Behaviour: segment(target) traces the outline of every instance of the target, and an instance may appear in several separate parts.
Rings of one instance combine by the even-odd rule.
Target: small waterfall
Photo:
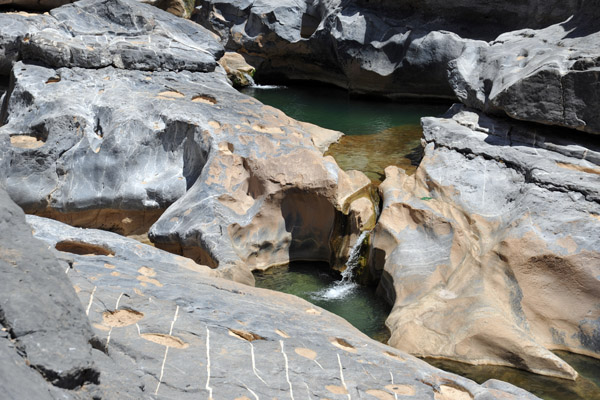
[[[253,78],[249,73],[243,72],[242,73],[242,74],[247,81],[249,82],[249,86],[254,87],[256,86],[256,84]]]
[[[242,73],[244,77],[249,83],[248,87],[256,89],[276,89],[285,88],[285,86],[277,85],[261,85],[256,83],[253,78],[249,73],[243,72]]]
[[[354,269],[358,266],[358,263],[360,255],[360,251],[363,243],[370,231],[363,231],[359,236],[356,242],[349,252],[349,256],[346,265],[346,269],[342,273],[342,283],[351,283]]]
[[[336,282],[331,286],[313,294],[313,297],[325,299],[339,299],[344,297],[352,292],[357,287],[356,283],[352,281],[354,271],[358,265],[360,255],[360,251],[363,243],[370,231],[362,231],[356,242],[350,250],[348,259],[346,263],[346,268],[342,273],[342,279]]]

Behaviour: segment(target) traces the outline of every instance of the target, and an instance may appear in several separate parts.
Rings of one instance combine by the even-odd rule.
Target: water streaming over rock
[[[342,279],[328,287],[312,294],[312,297],[324,299],[338,299],[343,298],[353,292],[358,285],[352,278],[353,278],[354,271],[358,265],[362,245],[370,231],[362,231],[357,240],[351,249],[346,264],[346,268],[342,273]]]
[[[249,83],[248,87],[250,88],[261,89],[280,89],[285,88],[285,86],[275,85],[265,85],[257,84],[251,75],[247,73],[243,72],[242,73],[244,77]]]

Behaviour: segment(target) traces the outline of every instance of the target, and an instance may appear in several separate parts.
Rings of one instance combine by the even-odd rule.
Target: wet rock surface
[[[448,358],[479,364],[510,365],[547,375],[575,378],[576,372],[548,350],[562,349],[597,357],[598,303],[600,262],[599,147],[595,142],[573,142],[565,138],[564,131],[496,119],[456,105],[445,118],[423,118],[425,156],[414,176],[410,177],[391,167],[386,170],[387,178],[381,186],[384,207],[373,237],[371,266],[383,274],[380,289],[395,304],[387,323],[392,330],[391,345],[415,354]]]

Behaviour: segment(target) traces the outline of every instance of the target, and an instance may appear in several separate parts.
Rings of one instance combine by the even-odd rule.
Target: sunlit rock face
[[[441,31],[419,23],[414,24],[392,18],[346,2],[334,1],[313,3],[298,1],[235,2],[218,0],[202,0],[195,20],[219,35],[223,44],[230,50],[241,52],[250,63],[257,68],[257,78],[276,78],[313,80],[330,83],[349,89],[352,93],[370,93],[394,98],[403,97],[440,97],[453,98],[454,94],[447,80],[447,63],[459,56],[470,41],[448,31]]]
[[[415,175],[410,177],[391,167],[386,170],[387,178],[381,186],[384,207],[373,237],[371,267],[383,277],[379,290],[395,304],[387,323],[393,332],[389,344],[414,354],[454,359],[475,364],[509,365],[543,374],[574,379],[574,370],[549,350],[561,349],[598,357],[597,335],[600,320],[598,295],[600,291],[600,147],[593,141],[573,143],[568,131],[516,123],[491,117],[457,106],[444,118],[423,118],[425,156]]]
[[[158,245],[212,267],[238,265],[246,283],[253,283],[249,271],[298,259],[326,261],[335,264],[346,258],[349,245],[365,227],[361,220],[373,226],[375,211],[370,198],[369,181],[362,173],[344,173],[331,158],[321,156],[330,144],[338,140],[342,133],[299,122],[234,90],[216,61],[224,50],[205,28],[135,1],[120,0],[115,2],[85,1],[52,10],[49,17],[16,17],[23,32],[13,35],[16,54],[5,65],[12,66],[10,86],[3,101],[0,139],[4,144],[2,158],[8,192],[28,212],[51,217],[74,225],[107,229],[126,234],[146,233],[168,207],[172,208],[152,229],[151,237]],[[364,199],[369,200],[369,215],[365,215]]]
[[[507,115],[515,119],[565,127],[596,134],[600,134],[600,120],[599,116],[600,100],[597,88],[600,83],[600,31],[596,22],[600,12],[600,4],[596,2],[585,2],[582,10],[560,23],[539,30],[527,29],[504,33],[491,42],[472,46],[457,59],[451,62],[449,76],[451,84],[457,96],[463,103],[492,114]]]
[[[0,385],[3,394],[12,398],[56,399],[61,398],[123,398],[196,399],[200,396],[231,398],[289,396],[327,397],[340,396],[393,398],[397,395],[429,399],[537,399],[528,393],[511,385],[491,380],[482,385],[432,367],[424,362],[368,338],[342,319],[297,297],[251,287],[215,277],[215,271],[185,259],[110,232],[77,228],[36,216],[25,216],[0,188],[0,269],[2,273],[0,303],[3,313],[0,341]]]

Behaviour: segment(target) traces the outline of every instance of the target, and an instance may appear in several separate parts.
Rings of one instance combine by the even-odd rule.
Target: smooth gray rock
[[[392,98],[413,97],[455,97],[447,81],[447,63],[459,56],[471,41],[447,31],[441,31],[427,21],[404,19],[395,19],[386,14],[361,8],[347,2],[335,1],[310,2],[301,0],[289,0],[284,3],[273,1],[260,1],[202,0],[195,20],[217,33],[228,49],[240,52],[245,55],[249,63],[257,68],[257,78],[272,79],[278,77],[289,79],[313,80],[330,83],[346,88],[354,93],[375,94]]]
[[[214,71],[217,61],[224,53],[223,49],[209,32],[200,26],[149,5],[133,0],[84,0],[51,10],[50,25],[36,31],[30,28],[28,39],[21,42],[21,59],[53,67],[70,67],[99,68],[109,66],[128,69],[151,70],[169,70]]]
[[[386,171],[386,179],[380,188],[384,201],[383,210],[373,235],[370,265],[382,278],[379,290],[395,305],[386,323],[392,331],[391,345],[416,355],[454,359],[462,362],[509,365],[546,375],[574,379],[578,374],[549,350],[561,349],[600,358],[597,335],[600,324],[600,195],[600,147],[593,141],[569,141],[564,130],[489,117],[456,105],[445,118],[423,118],[425,155],[415,175],[410,178],[391,166]]]
[[[181,196],[194,182],[202,169],[211,145],[211,139],[202,137],[203,128],[211,129],[208,125],[211,109],[219,114],[220,109],[204,103],[191,101],[193,96],[241,96],[224,82],[221,74],[183,74],[128,71],[113,68],[94,70],[64,68],[57,70],[18,63],[14,71],[14,85],[11,89],[6,108],[7,123],[0,129],[5,148],[4,157],[12,160],[7,176],[7,188],[14,200],[29,212],[40,211],[50,207],[65,213],[96,208],[144,210],[165,208]],[[31,145],[18,142],[20,138],[32,141]]]
[[[282,113],[238,92],[230,86],[222,74],[127,71],[113,68],[94,70],[73,68],[53,69],[17,63],[14,70],[14,82],[5,110],[7,123],[0,128],[0,139],[5,144],[0,152],[6,165],[7,188],[14,200],[28,212],[46,215],[79,225],[102,227],[126,233],[136,230],[146,231],[167,207],[172,206],[152,230],[152,238],[160,245],[214,267],[238,264],[246,282],[252,281],[249,270],[297,259],[330,261],[337,251],[345,251],[350,243],[330,244],[332,230],[344,224],[350,231],[339,233],[356,235],[361,225],[341,223],[352,218],[354,201],[369,196],[369,180],[360,173],[347,174],[338,167],[332,158],[323,158],[322,151],[341,134],[293,120]],[[115,210],[109,219],[103,210]]]
[[[210,32],[199,25],[135,0],[100,1],[96,0],[85,0],[51,10],[49,15],[42,15],[19,13],[0,13],[0,75],[8,75],[14,62],[22,60],[52,67],[70,67],[97,68],[112,66],[119,68],[145,70],[168,70],[213,71],[216,67],[216,61],[224,54],[224,50]]]
[[[0,280],[0,322],[4,331],[8,333],[24,362],[54,385],[62,388],[73,389],[87,383],[97,382],[99,373],[92,362],[90,342],[93,336],[89,323],[70,283],[64,272],[64,266],[60,264],[44,244],[32,238],[30,228],[25,224],[23,211],[12,202],[5,191],[0,189],[0,272],[2,276]],[[31,390],[39,390],[33,385]]]
[[[597,88],[600,83],[600,33],[594,15],[600,14],[600,4],[592,1],[587,8],[565,22],[539,30],[526,29],[503,34],[489,44],[481,44],[471,47],[450,64],[450,81],[458,98],[464,103],[489,113],[504,114],[516,119],[551,125],[557,125],[596,134],[600,133],[600,98]]]
[[[101,343],[94,355],[102,371],[100,384],[88,388],[89,394],[109,398],[175,398],[179,399],[216,398],[263,398],[284,397],[303,398],[346,397],[361,398],[370,395],[380,398],[394,398],[394,394],[419,399],[439,399],[442,394],[480,399],[536,399],[507,384],[503,390],[489,390],[469,380],[435,369],[424,362],[368,338],[340,318],[296,297],[210,277],[179,264],[162,262],[173,255],[156,256],[161,251],[106,232],[73,228],[38,217],[28,217],[38,237],[52,246],[62,241],[75,239],[97,245],[101,242],[115,250],[114,256],[66,253],[62,256],[73,259],[68,275],[83,302],[89,309],[89,318]]]
[[[146,244],[132,238],[128,238],[118,234],[101,230],[77,228],[54,220],[33,215],[26,215],[26,221],[32,228],[36,238],[42,240],[55,250],[57,257],[69,264],[70,268],[66,270],[67,274],[73,269],[74,255],[102,255],[112,259],[112,264],[118,262],[122,265],[131,265],[141,267],[143,263],[161,264],[165,270],[174,269],[188,270],[191,277],[197,274],[210,277],[220,277],[219,272],[206,266],[197,264],[188,258],[169,253]],[[109,270],[115,266],[104,266]]]

